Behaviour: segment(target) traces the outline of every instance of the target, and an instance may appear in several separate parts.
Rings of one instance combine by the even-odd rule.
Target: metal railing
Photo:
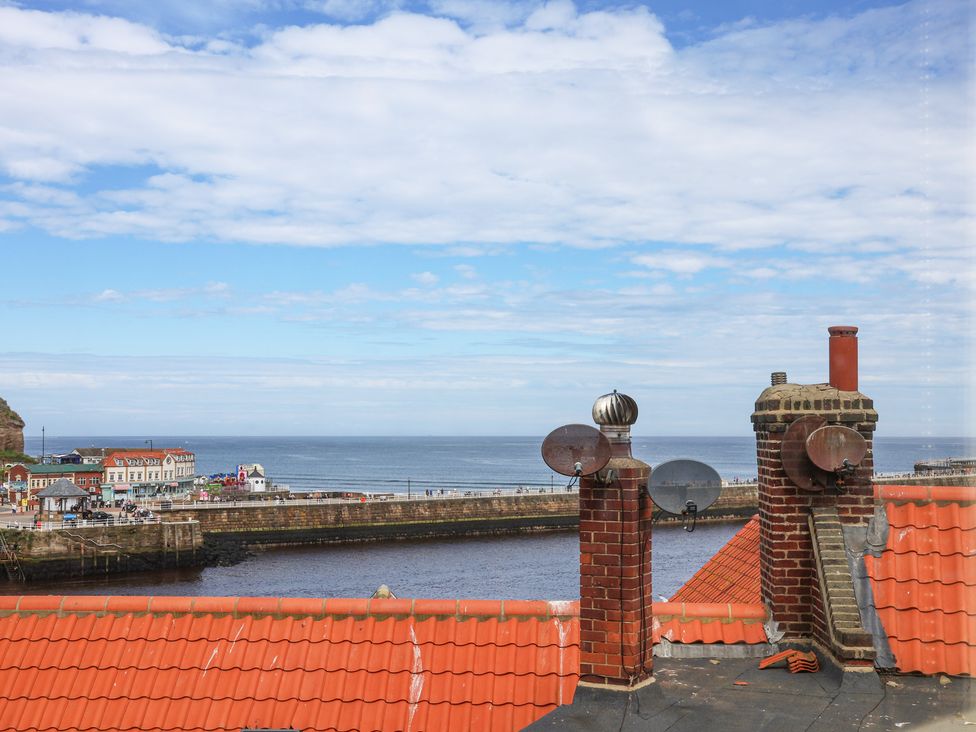
[[[215,509],[233,507],[257,507],[273,505],[303,506],[330,504],[379,503],[451,500],[470,498],[490,498],[494,497],[511,498],[534,495],[573,494],[578,493],[578,485],[570,487],[538,487],[481,489],[475,490],[470,489],[436,490],[431,494],[422,491],[410,493],[365,493],[351,497],[296,498],[278,499],[271,498],[242,500],[219,498],[206,501],[165,501],[173,505],[162,509],[157,502],[140,502],[139,506],[145,506],[154,511],[162,511],[186,509]]]
[[[0,528],[15,530],[36,531],[59,531],[82,528],[117,526],[147,525],[163,523],[160,517],[155,516],[151,518],[130,518],[116,517],[100,520],[80,520],[34,521],[26,524],[11,522],[4,524],[0,522]]]

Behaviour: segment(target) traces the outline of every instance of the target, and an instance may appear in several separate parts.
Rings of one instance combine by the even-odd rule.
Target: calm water
[[[306,547],[262,552],[236,566],[172,571],[65,583],[32,584],[25,589],[32,594],[221,595],[308,597],[367,597],[381,584],[386,584],[400,597],[531,599],[574,599],[579,597],[579,551],[576,531],[546,534],[452,540],[409,541],[340,546]],[[653,593],[668,598],[737,531],[741,524],[699,525],[692,534],[674,526],[656,525],[653,535]]]

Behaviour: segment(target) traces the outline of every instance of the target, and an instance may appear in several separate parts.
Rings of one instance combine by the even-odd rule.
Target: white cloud
[[[731,266],[731,260],[691,251],[668,250],[633,257],[633,262],[651,269],[664,270],[681,275],[689,275],[696,274],[708,268],[722,268]]]
[[[123,300],[124,296],[116,290],[112,289],[105,289],[93,298],[95,302],[118,302]]]
[[[464,279],[472,280],[477,278],[477,271],[474,266],[467,264],[459,264],[454,266],[454,270],[458,273],[458,275]]]
[[[434,5],[438,18],[397,11],[393,3],[349,2],[320,6],[326,12],[381,16],[367,26],[317,25],[266,30],[255,45],[184,46],[136,23],[100,16],[0,8],[0,109],[0,170],[21,182],[0,191],[0,228],[36,227],[61,237],[82,238],[121,235],[176,241],[200,239],[307,246],[345,246],[383,242],[442,246],[449,256],[483,256],[515,243],[601,247],[668,241],[666,257],[640,250],[641,264],[684,275],[738,264],[725,253],[786,246],[799,257],[892,253],[886,266],[913,277],[924,254],[948,265],[919,278],[938,282],[969,261],[961,251],[972,247],[971,162],[974,148],[966,108],[971,101],[966,29],[953,2],[919,2],[843,17],[731,28],[711,41],[675,52],[656,17],[643,8],[582,12],[566,1],[516,6],[445,0]],[[161,171],[119,190],[85,187],[90,170],[144,165]]]
[[[439,277],[433,273],[428,271],[411,274],[411,278],[422,285],[429,287],[435,285],[439,281]]]
[[[124,54],[159,54],[171,49],[152,29],[122,19],[68,12],[60,13],[50,13],[0,5],[0,45],[7,52],[18,48],[35,50],[100,51]]]

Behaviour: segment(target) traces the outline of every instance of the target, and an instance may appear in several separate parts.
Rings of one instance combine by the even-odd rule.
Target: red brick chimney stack
[[[652,650],[651,527],[653,504],[646,491],[651,466],[631,456],[630,426],[637,420],[637,404],[630,397],[614,392],[599,398],[593,408],[594,419],[611,442],[612,456],[607,466],[596,475],[584,476],[580,481],[580,611],[581,681],[627,690],[639,686],[650,678],[653,669]]]
[[[808,385],[777,383],[765,389],[757,399],[752,419],[757,442],[758,482],[760,525],[760,562],[763,601],[788,640],[809,638],[820,621],[816,608],[819,601],[809,520],[812,508],[835,507],[841,524],[863,524],[869,520],[874,508],[873,491],[870,479],[873,474],[873,436],[878,416],[871,399],[857,391],[857,327],[836,326],[829,329],[830,383]],[[784,432],[791,423],[805,415],[819,415],[829,424],[846,426],[859,432],[867,441],[867,453],[853,477],[840,493],[829,490],[815,492],[802,489],[789,479],[783,469],[781,449]]]

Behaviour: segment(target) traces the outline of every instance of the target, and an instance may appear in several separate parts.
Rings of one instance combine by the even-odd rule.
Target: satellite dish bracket
[[[602,469],[595,474],[595,479],[605,487],[608,487],[614,483],[617,479],[615,471],[611,468],[610,469],[602,470]]]
[[[682,528],[687,532],[693,532],[695,528],[697,520],[698,510],[697,504],[691,500],[687,500],[685,509],[682,513]],[[689,522],[689,516],[690,518],[690,525]]]

